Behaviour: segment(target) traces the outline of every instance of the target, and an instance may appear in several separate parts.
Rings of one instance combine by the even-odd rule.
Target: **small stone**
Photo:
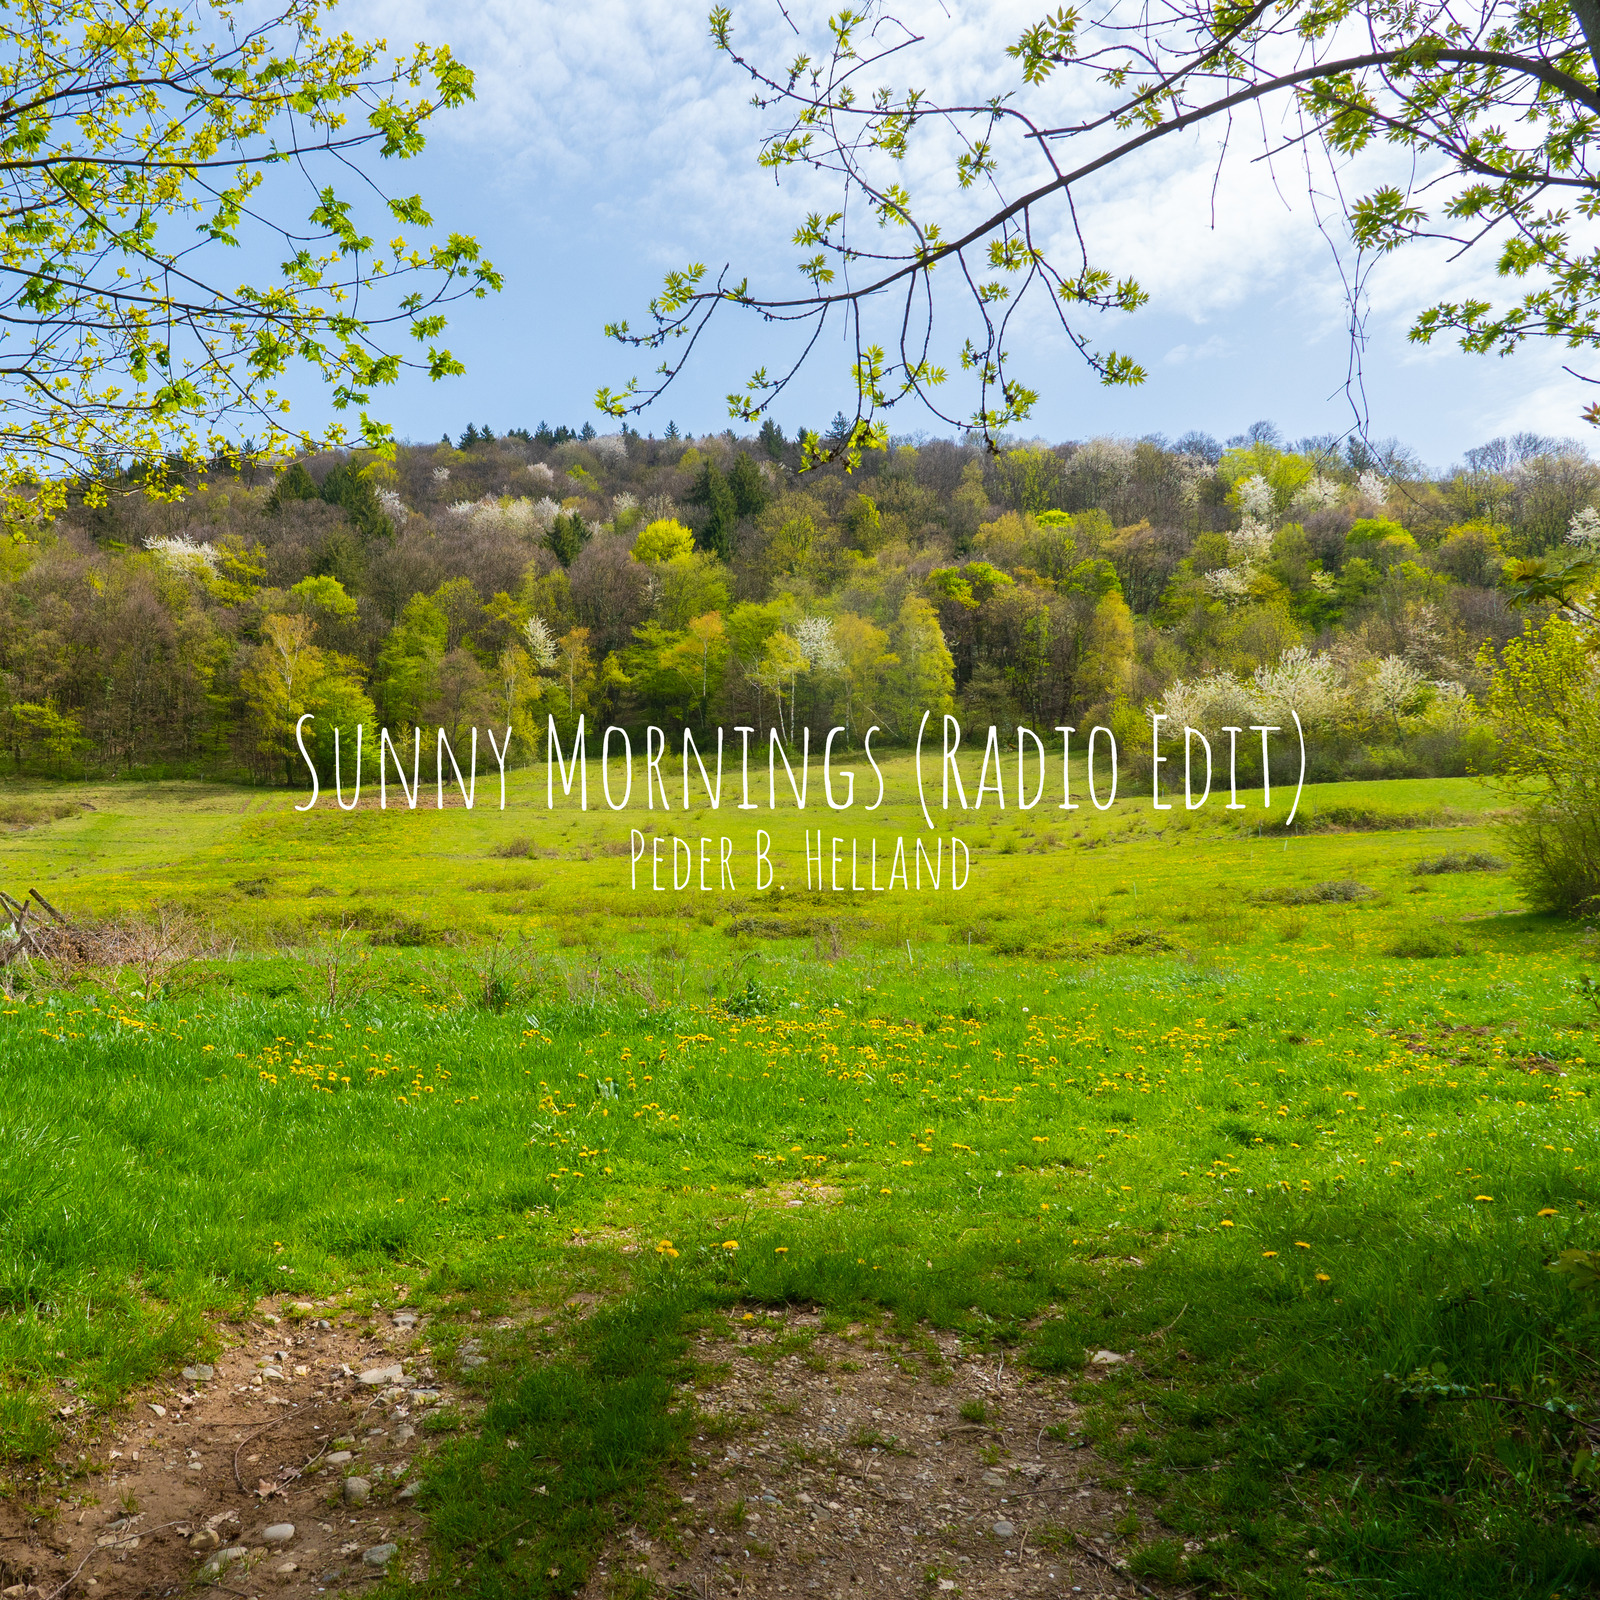
[[[274,1576],[281,1582],[287,1582],[299,1570],[296,1562],[289,1560],[274,1568]]]
[[[397,1552],[397,1544],[387,1543],[368,1548],[361,1556],[363,1564],[375,1567],[385,1567]]]
[[[394,1314],[393,1321],[402,1328],[414,1328],[417,1322],[417,1317],[415,1313],[407,1311],[402,1311]]]
[[[212,1551],[220,1546],[222,1540],[214,1528],[202,1528],[194,1533],[189,1541],[190,1548],[201,1553]]]
[[[398,1363],[370,1369],[359,1374],[359,1380],[363,1385],[378,1387],[398,1383],[404,1378],[403,1369]]]
[[[208,1364],[199,1364],[182,1369],[182,1375],[187,1382],[202,1382],[211,1380],[214,1376],[214,1367]]]
[[[428,1388],[423,1388],[411,1391],[411,1402],[416,1405],[429,1405],[437,1403],[441,1397],[441,1392],[436,1389]]]
[[[263,1323],[269,1326],[275,1326],[279,1325],[280,1319],[276,1315],[268,1313],[264,1315],[262,1319]]]
[[[996,1536],[1003,1539],[1012,1537],[1015,1532],[1014,1526],[1009,1521],[1002,1519],[993,1524],[993,1531]]]
[[[244,1546],[228,1546],[214,1552],[201,1567],[201,1574],[207,1576],[216,1576],[225,1570],[233,1563],[246,1557],[248,1553]]]
[[[1095,1352],[1091,1358],[1091,1365],[1102,1366],[1111,1366],[1123,1363],[1126,1359],[1123,1355],[1104,1349]]]
[[[395,1436],[397,1442],[402,1443],[408,1442],[416,1436],[416,1428],[407,1422],[397,1428]]]
[[[347,1504],[365,1504],[370,1497],[371,1485],[368,1479],[355,1476],[343,1480],[343,1497]]]
[[[422,1493],[422,1483],[418,1481],[412,1481],[399,1491],[397,1498],[402,1501],[413,1501]]]
[[[294,1539],[296,1530],[292,1523],[279,1523],[267,1527],[260,1536],[262,1543],[268,1546],[273,1546],[286,1544]]]
[[[981,1480],[984,1485],[991,1488],[1002,1488],[1006,1486],[1006,1477],[990,1467],[981,1474]]]
[[[158,1403],[149,1403],[148,1407],[157,1418],[165,1418],[167,1414],[166,1408]]]
[[[350,1462],[353,1458],[352,1452],[348,1450],[337,1450],[325,1457],[326,1464],[332,1466],[339,1466]]]

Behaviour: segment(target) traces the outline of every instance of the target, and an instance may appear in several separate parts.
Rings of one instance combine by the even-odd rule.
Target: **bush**
[[[1467,852],[1454,850],[1437,857],[1421,859],[1411,868],[1413,875],[1433,875],[1482,871],[1497,872],[1505,870],[1506,864],[1502,859],[1488,852],[1480,851]]]
[[[1463,947],[1459,939],[1446,928],[1438,924],[1425,924],[1402,930],[1385,948],[1385,955],[1398,958],[1433,959],[1463,954]]]
[[[1507,644],[1489,692],[1489,711],[1505,755],[1500,785],[1519,805],[1505,832],[1515,874],[1536,909],[1572,915],[1600,905],[1600,705],[1597,701],[1600,674],[1579,629],[1557,616]]]
[[[1324,882],[1308,887],[1288,887],[1262,890],[1251,893],[1248,898],[1255,903],[1293,905],[1347,903],[1370,897],[1375,891],[1354,880],[1337,880]]]

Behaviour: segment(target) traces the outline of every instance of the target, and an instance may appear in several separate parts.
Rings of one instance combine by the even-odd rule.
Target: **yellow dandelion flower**
[[[1481,1194],[1474,1197],[1475,1202],[1493,1202],[1495,1197]]]
[[[1273,1258],[1277,1256],[1279,1252],[1272,1250],[1262,1251],[1263,1258]]]
[[[887,1187],[880,1189],[880,1194],[884,1195],[888,1195],[892,1193],[891,1189]]]
[[[738,1241],[734,1240],[723,1241],[723,1243],[721,1247],[726,1250],[736,1250],[740,1247]]]
[[[1559,1214],[1555,1208],[1546,1207],[1537,1212],[1537,1216],[1541,1218],[1553,1217]]]
[[[1223,1227],[1230,1228],[1234,1227],[1234,1223],[1228,1219],[1223,1219],[1220,1225]]]
[[[1327,1283],[1331,1281],[1330,1275],[1323,1273],[1315,1274],[1316,1281]]]
[[[1308,1250],[1312,1247],[1308,1242],[1302,1241],[1295,1241],[1295,1247]]]
[[[775,1247],[775,1253],[781,1254],[788,1253],[788,1247]]]

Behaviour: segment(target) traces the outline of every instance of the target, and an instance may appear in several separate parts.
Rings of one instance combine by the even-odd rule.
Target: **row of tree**
[[[889,743],[912,736],[923,711],[953,709],[973,724],[1110,725],[1130,752],[1147,746],[1150,709],[1208,730],[1293,709],[1312,730],[1314,776],[1455,772],[1493,764],[1496,750],[1481,708],[1495,660],[1528,619],[1510,606],[1501,578],[1509,560],[1600,541],[1600,469],[1574,444],[1525,436],[1474,449],[1452,473],[1430,477],[1401,446],[1283,439],[1266,423],[1222,445],[1208,437],[1013,444],[996,454],[965,441],[900,441],[850,475],[830,466],[800,473],[797,447],[769,422],[755,438],[652,439],[628,432],[585,438],[542,424],[537,431],[469,429],[460,446],[402,447],[394,459],[330,452],[272,472],[216,463],[178,503],[147,496],[130,476],[0,546],[0,737],[17,771],[206,773],[295,782],[291,728],[309,710],[328,759],[334,727],[513,727],[515,760],[541,752],[545,721],[777,726],[788,739],[840,725],[853,742],[875,723]]]

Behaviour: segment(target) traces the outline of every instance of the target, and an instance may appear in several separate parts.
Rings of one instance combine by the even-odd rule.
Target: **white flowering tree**
[[[1349,705],[1349,688],[1343,672],[1331,656],[1314,654],[1301,645],[1284,652],[1275,666],[1258,665],[1253,676],[1253,704],[1257,721],[1287,727],[1292,711],[1307,729],[1334,723]]]
[[[174,571],[197,577],[213,577],[217,572],[218,552],[210,542],[198,542],[186,535],[154,536],[145,538],[144,547],[152,553],[162,565]]]
[[[1387,655],[1378,661],[1366,686],[1367,703],[1374,714],[1390,721],[1396,732],[1400,731],[1402,717],[1419,709],[1427,693],[1429,682],[1422,670],[1397,655]]]

